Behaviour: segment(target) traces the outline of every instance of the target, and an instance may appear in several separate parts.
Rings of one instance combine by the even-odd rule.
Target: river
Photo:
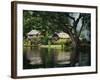
[[[50,68],[65,67],[69,67],[84,66],[90,66],[90,61],[91,63],[90,58],[90,53],[89,53],[85,51],[86,52],[82,51],[78,53],[80,54],[75,56],[79,56],[77,58],[77,61],[74,66],[71,65],[72,61],[75,61],[71,59],[73,58],[72,57],[73,55],[72,50],[68,50],[53,48],[47,48],[31,47],[24,47],[23,52],[23,69],[29,69],[44,68]]]

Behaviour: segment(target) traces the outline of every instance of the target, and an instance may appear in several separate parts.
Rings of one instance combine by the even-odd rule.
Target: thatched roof
[[[70,38],[70,37],[67,33],[63,32],[61,32],[57,33],[58,37],[61,38]]]
[[[28,33],[26,34],[29,35],[36,35],[41,33],[37,30],[32,30]]]

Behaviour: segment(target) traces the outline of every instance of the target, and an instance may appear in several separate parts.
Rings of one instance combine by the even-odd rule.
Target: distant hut
[[[57,44],[58,43],[64,42],[64,43],[68,40],[70,40],[70,37],[67,33],[63,32],[58,32],[60,33],[55,32],[52,37],[52,40],[55,44],[55,40]]]
[[[58,32],[60,33],[55,32],[53,35],[53,38],[57,39],[55,40],[62,39],[69,39],[70,38],[68,34],[64,32]]]
[[[32,39],[32,38],[40,35],[40,31],[36,30],[31,30],[28,34],[27,32],[27,37],[28,39]]]
[[[68,34],[64,32],[61,32],[57,34],[59,38],[65,39],[69,39],[70,38]]]

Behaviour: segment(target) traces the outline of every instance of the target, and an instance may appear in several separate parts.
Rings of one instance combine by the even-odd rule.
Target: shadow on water
[[[77,54],[73,54],[72,51],[73,50],[68,50],[68,51],[63,49],[51,48],[46,48],[30,47],[24,47],[23,56],[23,69],[28,69],[43,68],[50,68],[63,67],[67,67],[82,66],[90,66],[90,52],[86,52],[89,50],[82,51],[81,49],[78,55]],[[74,65],[71,64],[74,62]],[[76,60],[75,58],[76,56]]]

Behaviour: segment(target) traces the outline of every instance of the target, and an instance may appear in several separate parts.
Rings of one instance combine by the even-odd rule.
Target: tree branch
[[[68,14],[66,14],[66,17],[68,17],[74,21],[75,21],[75,18],[71,16]]]
[[[83,23],[78,34],[78,38],[79,38],[84,25]]]

